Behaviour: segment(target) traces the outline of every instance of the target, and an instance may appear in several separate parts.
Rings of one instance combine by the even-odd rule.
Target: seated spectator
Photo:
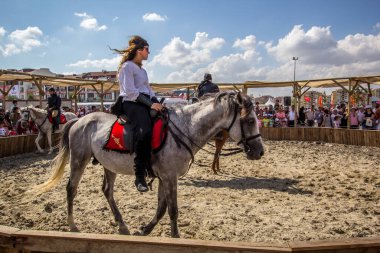
[[[365,127],[365,129],[372,129],[374,125],[373,123],[374,115],[374,114],[372,110],[371,106],[367,105],[369,106],[366,106],[366,109],[364,113]]]
[[[314,106],[312,106],[310,110],[306,113],[307,122],[307,126],[309,127],[313,127],[315,122],[315,113]]]
[[[286,126],[287,118],[286,120],[286,115],[282,107],[283,106],[280,106],[278,111],[275,115],[278,120],[279,126],[282,127]]]
[[[21,115],[20,111],[18,107],[13,107],[12,111],[10,115],[11,124],[12,128],[15,128],[16,124],[19,119],[21,119]]]
[[[348,124],[348,116],[349,118],[348,112],[345,107],[342,107],[342,116],[340,122],[340,128],[347,128]]]
[[[364,112],[364,108],[362,105],[359,109],[358,111],[357,109],[357,117],[358,119],[359,127],[364,128],[365,128],[365,121]]]
[[[306,115],[305,113],[305,109],[303,106],[299,109],[298,120],[298,124],[301,126],[305,126]]]
[[[288,123],[288,127],[294,127],[295,123],[295,115],[296,117],[295,110],[295,105],[292,105],[290,110],[288,114],[287,115]]]
[[[263,123],[263,127],[269,127],[270,120],[268,116],[265,116],[262,121]]]
[[[324,114],[322,109],[324,108],[320,107],[319,108],[315,113],[315,119],[318,125],[318,127],[321,127],[323,123],[324,118]]]
[[[376,108],[374,116],[375,126],[376,128],[374,129],[380,130],[380,105],[378,102],[375,107]]]
[[[340,128],[341,120],[341,116],[339,115],[335,115],[334,118],[333,124],[334,128]]]
[[[3,121],[1,122],[0,123],[0,137],[4,137],[8,136],[9,133],[8,126],[7,127],[4,121]]]
[[[332,126],[332,121],[331,117],[330,112],[326,107],[323,111],[323,118],[322,127],[326,127],[331,128]]]
[[[350,129],[358,129],[359,127],[359,122],[356,110],[356,108],[351,108],[350,117]]]
[[[340,127],[340,124],[341,118],[342,117],[339,113],[338,115],[338,110],[336,109],[334,109],[331,115],[332,126],[333,128],[337,128],[337,126]]]

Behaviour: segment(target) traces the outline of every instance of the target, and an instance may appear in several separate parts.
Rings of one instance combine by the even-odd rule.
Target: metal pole
[[[294,60],[294,75],[293,82],[294,80],[293,87],[293,96],[295,99],[295,112],[294,110],[295,116],[294,123],[294,127],[297,127],[298,115],[297,115],[299,111],[299,104],[300,102],[298,98],[298,92],[299,88],[297,83],[297,86],[295,81],[296,79],[296,62],[298,59],[298,57],[293,57],[292,60]]]
[[[295,83],[296,77],[296,62],[298,59],[298,57],[293,57],[292,59],[294,62],[294,79],[293,79]]]

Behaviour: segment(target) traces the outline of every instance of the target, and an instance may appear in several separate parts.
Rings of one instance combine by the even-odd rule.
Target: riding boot
[[[136,152],[135,163],[135,168],[134,166],[135,172],[135,177],[136,175],[135,181],[135,185],[138,191],[143,192],[149,191],[148,190],[148,186],[145,179],[147,173],[144,159],[144,155],[142,154],[141,149],[137,148]]]

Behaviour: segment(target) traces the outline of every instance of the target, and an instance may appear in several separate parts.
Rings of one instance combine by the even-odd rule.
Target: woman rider
[[[149,51],[149,45],[146,40],[139,36],[133,36],[129,41],[129,45],[127,49],[123,50],[114,50],[122,56],[118,69],[118,77],[120,89],[120,96],[123,97],[122,101],[123,112],[127,117],[136,127],[135,131],[136,137],[135,160],[135,185],[138,191],[143,192],[149,191],[145,178],[146,174],[151,165],[151,146],[152,124],[150,116],[150,110],[162,111],[163,107],[158,101],[153,92],[150,86],[146,70],[142,66],[142,61],[148,59]]]

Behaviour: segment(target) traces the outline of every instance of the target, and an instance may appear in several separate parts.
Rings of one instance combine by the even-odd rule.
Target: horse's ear
[[[239,105],[242,105],[243,103],[243,98],[241,92],[238,92],[236,98],[237,96],[237,101]]]

